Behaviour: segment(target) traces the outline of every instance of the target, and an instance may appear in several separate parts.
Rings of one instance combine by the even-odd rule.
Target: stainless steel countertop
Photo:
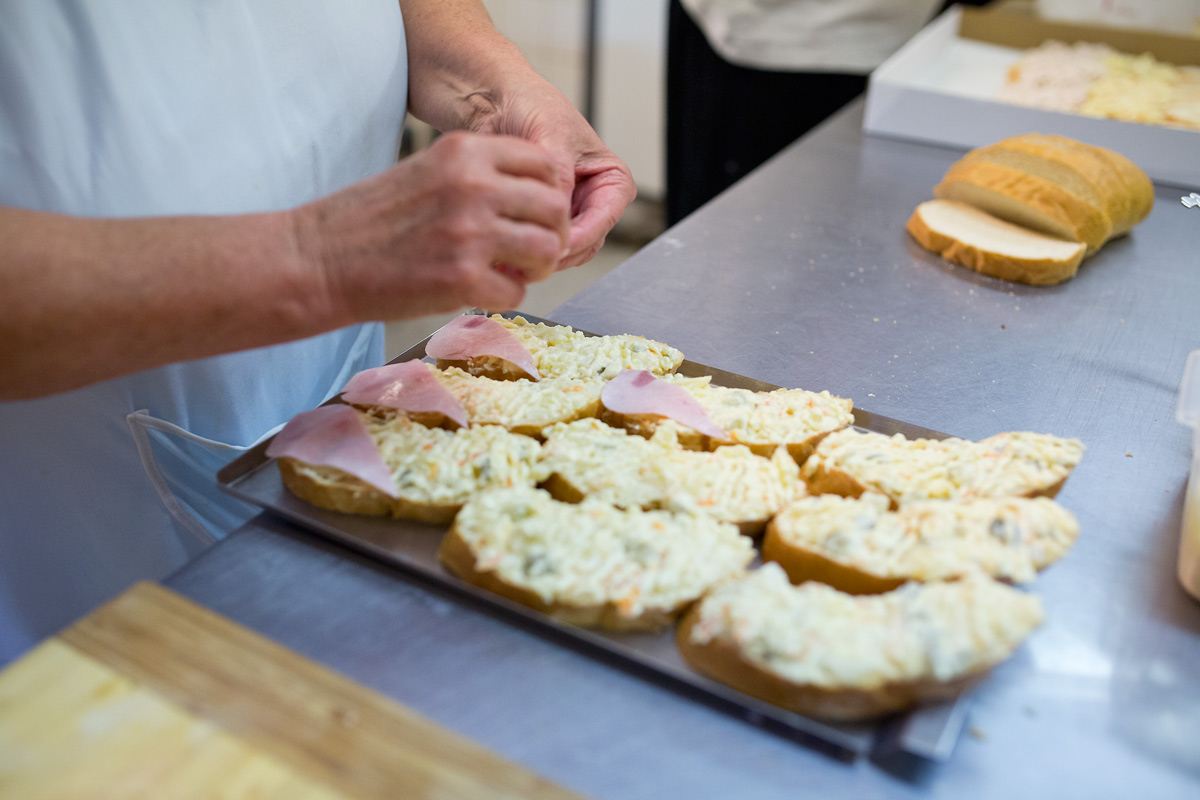
[[[1006,430],[1035,430],[1084,439],[1089,451],[1058,499],[1080,517],[1082,536],[1071,554],[1032,585],[1045,602],[1048,624],[976,691],[969,728],[949,763],[937,766],[885,756],[848,766],[472,608],[281,522],[261,517],[171,578],[167,585],[389,696],[575,790],[599,798],[989,797],[1200,797],[1200,606],[1176,586],[1174,566],[1191,437],[1173,418],[1175,393],[1187,352],[1200,347],[1200,211],[1182,207],[1178,190],[1159,189],[1154,213],[1128,237],[1108,245],[1064,286],[1038,289],[1003,283],[946,264],[910,242],[903,223],[959,153],[923,145],[860,136],[861,104],[853,105],[548,316],[597,333],[634,332],[675,343],[693,360],[781,385],[832,390],[864,409],[973,439]]]

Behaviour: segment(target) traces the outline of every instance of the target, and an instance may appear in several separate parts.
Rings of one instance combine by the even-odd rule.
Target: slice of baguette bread
[[[799,714],[838,720],[861,720],[895,712],[923,702],[953,697],[1006,658],[1042,623],[1043,613],[1039,599],[978,574],[950,583],[910,584],[891,592],[868,597],[852,596],[815,582],[792,587],[780,566],[768,563],[741,579],[721,584],[687,612],[676,636],[683,659],[696,670],[745,693]]]
[[[1089,253],[1094,252],[1113,234],[1113,222],[1105,208],[1095,205],[1055,183],[1006,165],[984,161],[961,160],[954,164],[933,191],[936,198],[964,202],[1002,219],[1070,241],[1084,242]]]
[[[1055,496],[1081,458],[1084,448],[1079,440],[1026,432],[1001,433],[976,442],[956,438],[907,440],[901,433],[890,436],[848,428],[825,437],[802,468],[802,475],[811,494],[831,493],[854,498],[869,490],[889,496],[893,508],[918,500],[986,497]]]
[[[332,467],[310,465],[290,458],[280,459],[279,465],[285,486],[298,497],[314,505],[345,513],[391,516],[447,524],[471,495],[489,487],[532,486],[546,477],[539,462],[540,446],[534,439],[509,432],[497,426],[483,426],[452,431],[427,427],[399,414],[383,418],[360,412],[364,423],[391,472],[398,495],[393,499],[356,477]]]
[[[635,335],[589,336],[569,326],[549,326],[543,323],[534,324],[519,316],[509,319],[497,314],[490,317],[515,335],[529,351],[541,377],[610,379],[623,369],[644,369],[659,375],[675,372],[683,360],[683,353],[666,344]],[[524,375],[507,361],[490,356],[481,356],[462,361],[438,360],[438,368],[458,367],[469,373],[501,380],[513,380]]]
[[[752,544],[731,525],[718,522],[702,514],[661,511],[623,510],[593,499],[576,505],[554,501],[546,491],[531,489],[504,489],[478,493],[465,505],[439,548],[439,558],[449,571],[475,585],[571,624],[628,630],[660,628],[671,623],[681,611],[715,583],[741,574],[756,554]]]
[[[1078,524],[1073,515],[1048,498],[983,498],[959,501],[937,500],[911,503],[891,512],[888,497],[867,492],[857,499],[828,495],[804,498],[790,503],[769,523],[763,545],[763,558],[780,564],[794,584],[815,580],[851,594],[873,594],[893,590],[910,580],[923,582],[956,579],[976,569],[1003,581],[1023,584],[1066,553],[1078,536]]]
[[[965,203],[948,200],[932,200],[919,204],[907,224],[907,230],[920,245],[950,261],[993,277],[1033,285],[1048,285],[1060,283],[1074,277],[1085,254],[1085,245],[1052,237],[1000,219]]]
[[[760,534],[769,519],[789,501],[805,492],[795,461],[782,448],[770,459],[755,455],[745,446],[722,447],[710,453],[682,449],[669,429],[663,429],[649,440],[606,425],[599,421],[586,419],[547,428],[540,467],[549,475],[544,485],[557,499],[573,502],[589,496],[623,508],[694,508],[722,522],[734,523],[746,536]]]
[[[827,390],[817,393],[799,389],[782,389],[770,392],[759,392],[712,385],[710,376],[694,378],[668,374],[664,379],[683,387],[695,398],[715,424],[729,434],[730,441],[714,439],[666,417],[655,415],[629,415],[616,413],[601,406],[599,418],[613,426],[649,438],[661,427],[671,428],[681,446],[693,450],[712,450],[731,443],[744,445],[757,455],[771,457],[778,447],[784,447],[799,464],[806,459],[823,436],[853,422],[852,401],[831,395]]]

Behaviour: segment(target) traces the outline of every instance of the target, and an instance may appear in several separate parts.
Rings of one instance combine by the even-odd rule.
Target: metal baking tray
[[[884,757],[896,751],[938,762],[948,759],[963,727],[967,708],[966,695],[882,721],[849,724],[822,722],[783,710],[702,676],[684,663],[674,643],[674,630],[656,633],[621,633],[586,629],[568,625],[460,580],[442,569],[436,553],[446,528],[412,521],[348,515],[322,509],[299,500],[285,489],[273,460],[265,456],[265,441],[220,470],[217,483],[230,494],[456,594],[555,639],[767,729],[847,761],[868,755]],[[855,427],[887,434],[901,433],[910,438],[946,438],[944,434],[856,409]],[[687,376],[711,375],[714,384],[767,392],[780,387],[685,360],[677,372]],[[395,362],[424,357],[427,338],[396,358]],[[533,323],[557,324],[528,314],[520,314]]]

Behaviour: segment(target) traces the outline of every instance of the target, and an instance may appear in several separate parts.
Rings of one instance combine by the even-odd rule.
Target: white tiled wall
[[[663,188],[664,88],[666,20],[666,0],[598,0],[596,128],[605,142],[629,164],[642,195],[649,199],[661,199]],[[483,0],[497,27],[518,45],[535,68],[579,107],[583,105],[585,75],[584,50],[587,19],[586,0]]]

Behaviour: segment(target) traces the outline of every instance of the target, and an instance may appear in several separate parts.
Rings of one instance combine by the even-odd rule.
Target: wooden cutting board
[[[0,797],[27,800],[82,798],[199,798],[306,800],[341,798],[570,798],[575,796],[397,704],[155,584],[141,583],[0,672]]]

